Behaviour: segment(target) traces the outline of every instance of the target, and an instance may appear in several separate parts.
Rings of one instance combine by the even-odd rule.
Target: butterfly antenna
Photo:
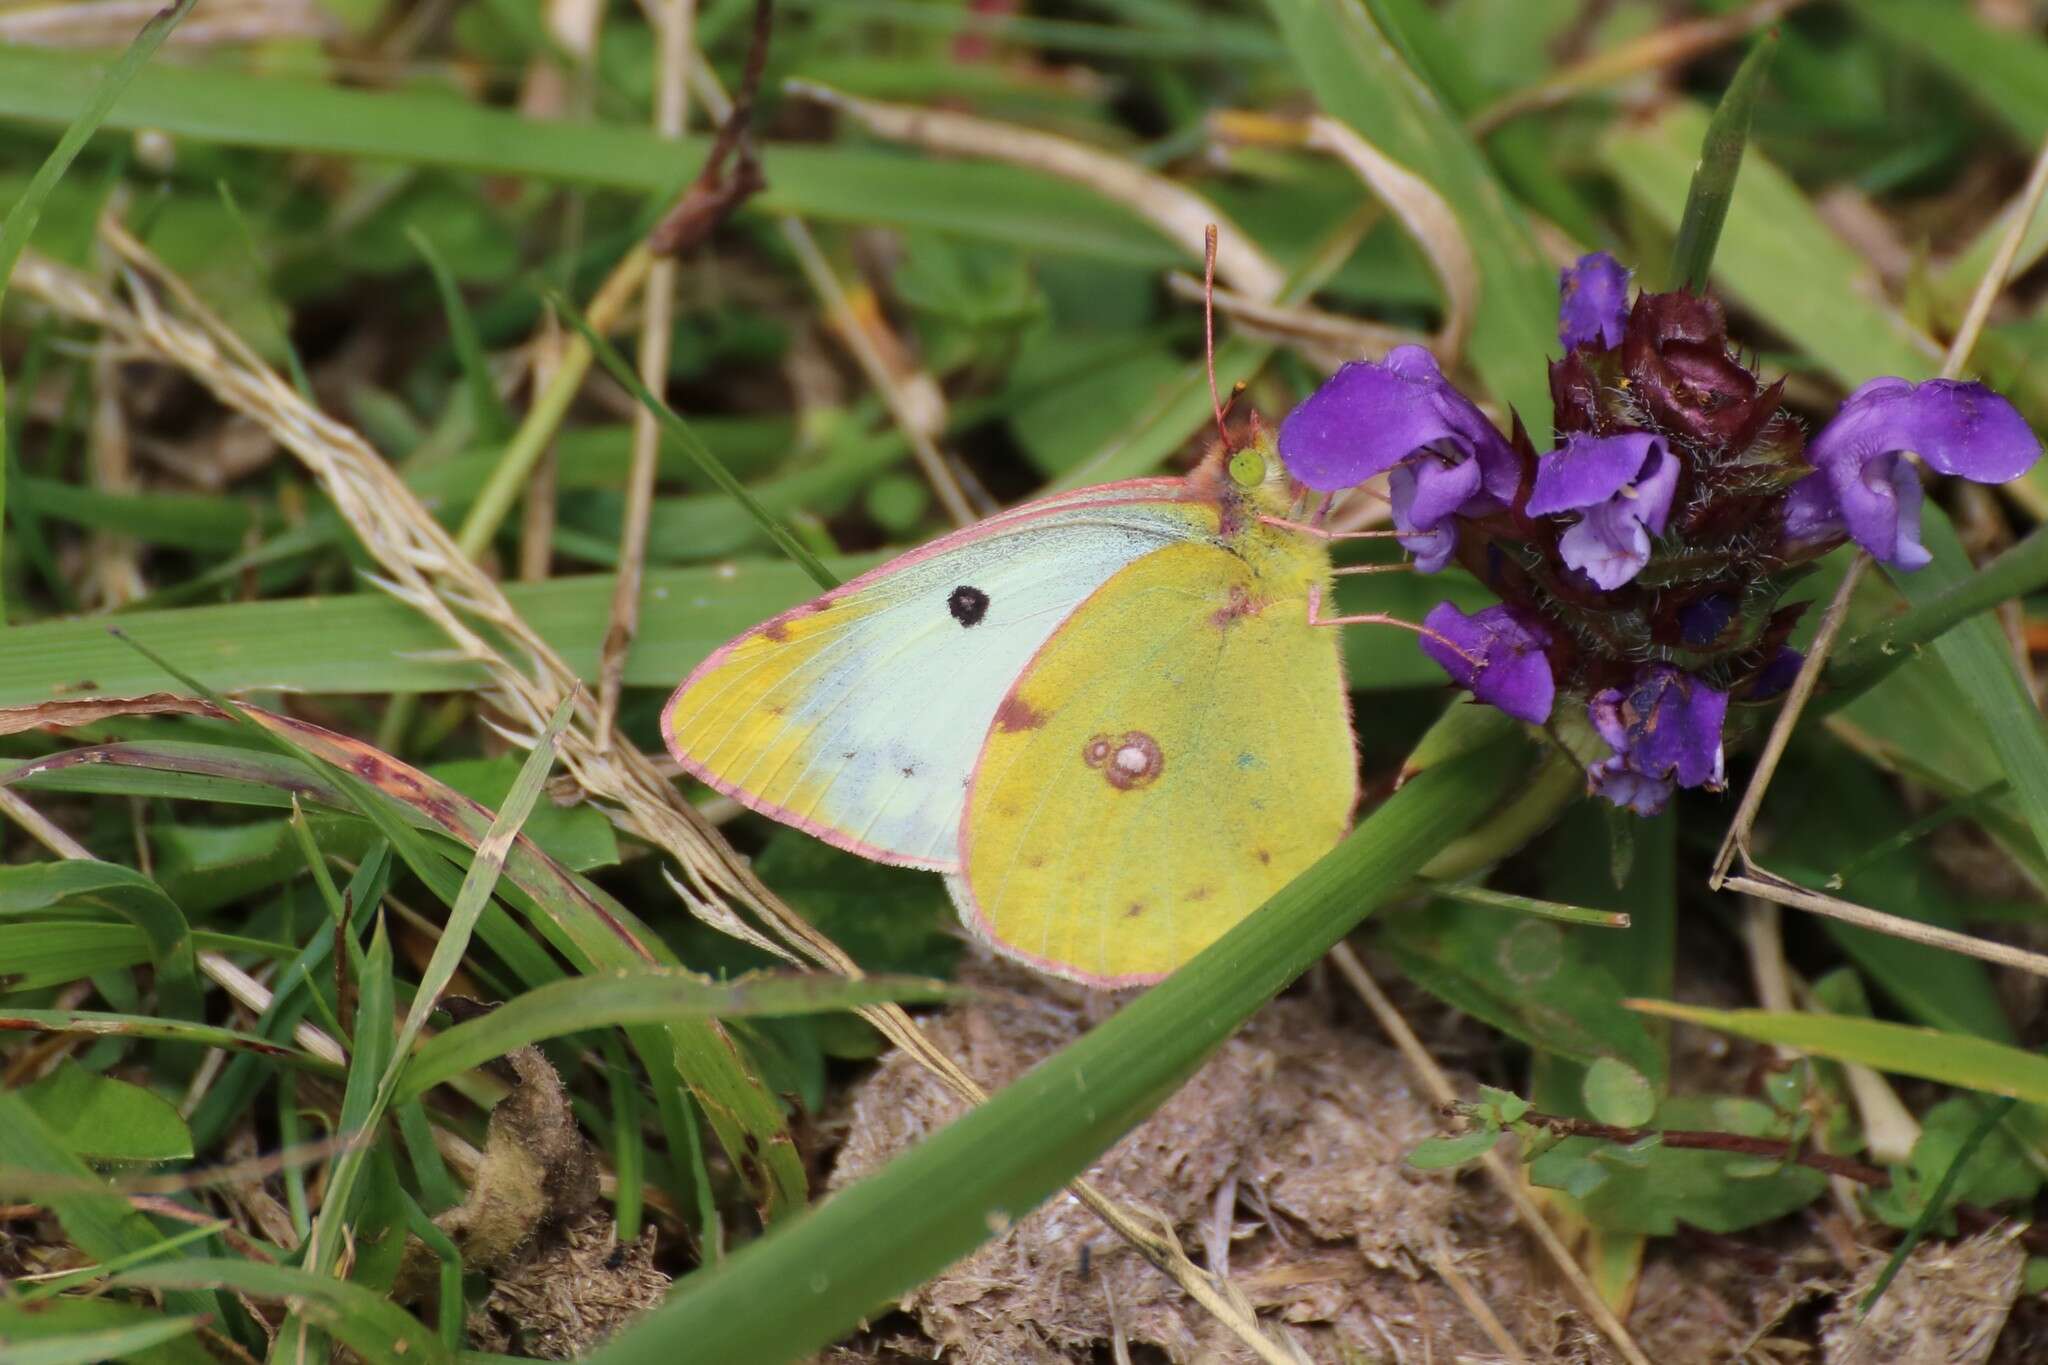
[[[1233,448],[1216,380],[1214,358],[1214,278],[1218,236],[1217,226],[1212,223],[1205,227],[1204,309],[1205,365],[1214,418],[1226,452]],[[1234,388],[1233,403],[1237,392]]]

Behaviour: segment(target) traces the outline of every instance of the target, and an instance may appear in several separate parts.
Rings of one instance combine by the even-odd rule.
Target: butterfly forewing
[[[955,870],[969,775],[1008,691],[1039,649],[1077,607],[1124,566],[1171,545],[1216,533],[1215,507],[1187,497],[1179,479],[1097,487],[1023,507],[917,550],[743,635],[707,659],[681,686],[664,712],[664,738],[685,769],[752,808],[869,858],[941,870]]]

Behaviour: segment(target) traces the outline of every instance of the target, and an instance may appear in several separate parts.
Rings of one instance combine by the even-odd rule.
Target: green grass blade
[[[322,1057],[270,1041],[260,1035],[224,1027],[181,1020],[98,1011],[18,1008],[0,1005],[0,1030],[22,1030],[93,1036],[146,1038],[272,1057],[298,1067],[334,1074],[338,1069]]]
[[[2016,1100],[2007,1098],[1987,1106],[1977,1125],[1966,1135],[1919,1214],[1893,1251],[1879,1277],[1859,1304],[1859,1314],[1867,1314],[1883,1296],[1914,1250],[1937,1221],[1948,1212],[1948,1198],[1966,1164],[2017,1104]]]
[[[2048,1056],[1969,1035],[1846,1015],[1773,1012],[1759,1009],[1719,1010],[1652,1000],[1635,1000],[1628,1003],[1640,1011],[1843,1062],[1859,1063],[1887,1073],[1917,1077],[1953,1086],[2048,1104]]]
[[[2030,152],[2048,135],[2048,45],[2036,30],[1995,28],[1979,19],[1970,6],[1957,0],[1853,0],[1846,8],[1912,58],[1932,64],[1952,80],[1957,91],[1995,113],[2013,134],[2016,145]]]
[[[166,1011],[182,1019],[199,1020],[203,1013],[192,932],[183,912],[155,882],[139,872],[116,864],[82,860],[0,866],[0,914],[71,904],[86,904],[113,911],[134,924],[148,939],[160,998]]]
[[[566,298],[557,295],[553,302],[590,346],[594,355],[617,382],[626,388],[654,417],[667,435],[687,453],[707,479],[734,501],[759,525],[765,534],[822,589],[829,591],[841,581],[740,482],[667,403],[651,392],[641,380],[634,366],[591,326],[580,310]]]
[[[679,1285],[671,1299],[590,1357],[598,1365],[667,1365],[681,1344],[706,1361],[774,1361],[798,1358],[830,1342],[885,1300],[923,1281],[1044,1200],[1165,1099],[1241,1022],[1417,871],[1440,845],[1467,826],[1499,788],[1512,751],[1495,748],[1422,773],[1360,825],[1350,838],[1181,970],[975,1110],[859,1183]]]
[[[327,1332],[375,1365],[453,1365],[454,1353],[418,1319],[383,1296],[356,1284],[284,1265],[268,1265],[243,1259],[189,1259],[130,1271],[115,1278],[115,1285],[174,1290],[225,1289],[257,1299],[290,1302],[295,1313]]]
[[[1863,284],[1869,268],[1861,255],[1826,229],[1804,193],[1782,170],[1754,151],[1745,157],[1742,197],[1730,204],[1714,263],[1718,287],[1786,336],[1846,388],[1877,375],[1895,375],[1914,380],[1932,377],[1941,360],[1938,348],[1897,313],[1872,298]],[[1674,231],[1710,117],[1698,104],[1675,102],[1649,121],[1624,121],[1600,143],[1600,159],[1631,200],[1652,218]]]
[[[121,1194],[107,1188],[104,1179],[63,1146],[19,1091],[0,1090],[0,1185],[12,1199],[31,1199],[55,1212],[68,1238],[84,1253],[102,1262],[147,1253],[165,1239]],[[179,1314],[214,1314],[218,1306],[210,1294],[181,1289],[165,1295],[164,1306]]]
[[[176,650],[178,658],[219,688],[239,693],[274,689],[318,694],[465,691],[487,684],[485,670],[450,653],[445,636],[418,613],[380,592],[149,611],[123,616],[123,629],[139,642]],[[784,561],[753,558],[726,566],[650,569],[643,582],[641,634],[627,658],[627,685],[671,689],[704,657],[736,634],[817,593],[816,585],[800,568]],[[32,704],[69,696],[139,696],[163,688],[163,672],[109,635],[101,620],[73,618],[13,628],[0,658],[0,706]],[[585,679],[594,679],[614,578],[601,574],[506,586],[506,597],[520,614]],[[874,564],[872,556],[829,560],[828,568],[847,577]]]
[[[1932,647],[1953,678],[1962,697],[1975,709],[1997,740],[1996,750],[2022,810],[2044,852],[2048,854],[2048,729],[2028,687],[2020,676],[2005,634],[1991,615],[1981,614],[1936,637]],[[1931,504],[1924,509],[1922,536],[1935,561],[1917,572],[1891,575],[1902,591],[1916,605],[1931,603],[1967,581],[1973,570],[1945,514]]]
[[[1448,202],[1467,235],[1480,271],[1483,300],[1468,345],[1470,359],[1493,395],[1519,412],[1539,450],[1548,446],[1551,404],[1541,357],[1556,350],[1557,285],[1522,215],[1460,123],[1410,69],[1357,0],[1267,0],[1296,61],[1322,108],[1349,125],[1385,154],[1429,181]]]
[[[8,1365],[97,1365],[101,1362],[125,1359],[194,1332],[206,1320],[194,1314],[28,1342],[13,1342],[0,1332],[0,1347],[4,1347]]]
[[[442,992],[461,965],[479,917],[490,900],[512,844],[537,799],[554,760],[558,738],[573,709],[576,699],[570,696],[561,702],[532,748],[508,796],[477,847],[459,893],[450,910],[397,1039],[393,1067],[382,1086],[388,1100],[396,1086],[410,1052]]]
[[[950,999],[956,992],[942,982],[903,977],[868,977],[857,981],[828,976],[775,974],[717,983],[669,968],[650,967],[568,979],[528,991],[484,1016],[451,1027],[419,1046],[396,1092],[401,1099],[419,1095],[434,1085],[530,1042],[589,1029],[629,1023],[661,1023],[683,1014],[725,1017],[771,1017],[848,1010],[889,1001],[927,1003]]]
[[[430,270],[441,300],[442,310],[470,402],[480,440],[487,445],[503,439],[516,425],[493,381],[474,320],[452,271],[428,235],[416,228],[408,228],[408,235]]]
[[[531,120],[442,92],[367,90],[209,68],[148,67],[104,125],[127,131],[149,128],[192,141],[463,170],[656,195],[667,192],[700,165],[711,140],[702,136],[665,140],[646,128],[564,120]],[[749,211],[797,214],[809,218],[922,226],[1146,269],[1184,265],[1183,251],[1132,215],[1084,189],[1013,166],[926,161],[881,151],[768,144],[760,152],[769,188],[749,204]],[[88,58],[48,48],[0,47],[0,118],[45,124],[69,122],[84,108],[103,67]]]
[[[1755,103],[1778,40],[1768,32],[1757,41],[1736,72],[1708,124],[1679,222],[1670,276],[1673,286],[1699,291],[1704,290],[1741,167]]]

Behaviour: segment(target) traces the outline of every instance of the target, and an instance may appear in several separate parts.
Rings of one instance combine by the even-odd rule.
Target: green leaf
[[[1505,1134],[1499,1129],[1480,1129],[1452,1137],[1434,1137],[1423,1140],[1408,1155],[1407,1164],[1421,1170],[1445,1169],[1465,1164],[1478,1158],[1494,1148]]]
[[[820,975],[768,974],[727,982],[714,982],[673,968],[647,967],[563,980],[528,991],[483,1016],[455,1025],[419,1046],[393,1095],[399,1101],[417,1096],[434,1085],[530,1042],[584,1030],[628,1023],[661,1023],[680,1016],[769,1017],[854,1009],[888,1001],[927,1003],[949,999],[957,992],[940,981],[875,976],[859,980]]]
[[[201,1019],[201,1001],[192,936],[184,914],[153,880],[134,870],[114,864],[81,859],[0,867],[0,915],[66,905],[88,905],[112,911],[135,924],[147,937],[164,1008],[180,1018]]]
[[[96,1297],[66,1296],[31,1302],[19,1297],[0,1299],[0,1354],[13,1363],[30,1351],[50,1346],[67,1352],[55,1357],[43,1357],[50,1365],[70,1361],[82,1365],[122,1358],[136,1365],[218,1365],[218,1360],[190,1335],[191,1326],[169,1334],[152,1344],[140,1344],[135,1337],[122,1338],[116,1333],[161,1331],[175,1321],[195,1325],[205,1319],[193,1314],[167,1319],[160,1308]]]
[[[0,1030],[38,1031],[96,1036],[148,1038],[277,1058],[303,1068],[331,1072],[336,1069],[327,1060],[269,1040],[257,1034],[180,1020],[97,1011],[12,1008],[0,1003]]]
[[[1860,1063],[1878,1070],[2038,1103],[2048,1103],[2048,1056],[1970,1036],[1866,1018],[1757,1010],[1720,1010],[1647,1000],[1629,1001],[1633,1009],[1840,1061]]]
[[[1958,93],[1994,112],[2012,130],[2015,146],[2030,153],[2048,136],[2048,46],[2037,31],[1991,26],[1960,0],[1854,0],[1846,7],[1911,58],[1931,63],[1950,77]]]
[[[1649,1122],[1657,1107],[1656,1092],[1645,1076],[1624,1063],[1610,1057],[1602,1057],[1586,1068],[1581,1085],[1581,1093],[1590,1116],[1601,1123],[1624,1127],[1637,1127]]]
[[[1755,1158],[1742,1154],[1655,1145],[1629,1150],[1584,1138],[1569,1138],[1533,1160],[1528,1169],[1532,1183],[1565,1189],[1579,1200],[1585,1217],[1606,1231],[1647,1236],[1671,1236],[1681,1222],[1716,1233],[1732,1233],[1780,1217],[1815,1200],[1826,1188],[1826,1177],[1818,1170],[1787,1164],[1771,1172],[1754,1168]],[[1780,1117],[1765,1104],[1731,1097],[1680,1096],[1666,1100],[1657,1113],[1658,1127],[1730,1132],[1750,1136],[1779,1136]]]
[[[193,1155],[191,1135],[175,1106],[142,1085],[99,1074],[67,1058],[50,1074],[21,1089],[21,1095],[37,1111],[54,1136],[72,1152],[89,1160],[147,1162],[187,1159]]]
[[[1441,844],[1472,821],[1500,787],[1510,751],[1487,751],[1421,774],[1366,819],[1347,840],[1186,966],[982,1105],[903,1154],[877,1173],[678,1284],[667,1301],[589,1357],[595,1365],[667,1365],[681,1341],[705,1360],[784,1360],[820,1349],[890,1298],[925,1280],[1043,1200],[1162,1102],[1239,1023],[1415,872]]]

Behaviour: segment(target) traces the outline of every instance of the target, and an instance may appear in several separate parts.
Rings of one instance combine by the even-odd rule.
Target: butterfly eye
[[[1266,460],[1257,449],[1245,448],[1234,453],[1229,462],[1229,472],[1233,482],[1242,487],[1255,487],[1264,481],[1266,473]]]

